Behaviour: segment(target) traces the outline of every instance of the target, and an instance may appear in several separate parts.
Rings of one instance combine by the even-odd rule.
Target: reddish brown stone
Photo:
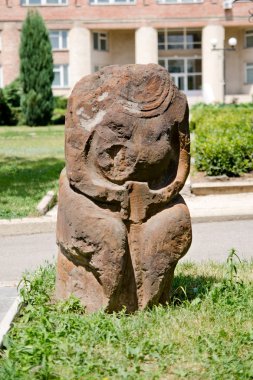
[[[79,297],[89,312],[103,308],[108,311],[118,311],[125,306],[128,312],[168,301],[174,270],[178,261],[187,251],[191,242],[191,224],[188,209],[179,193],[189,173],[190,158],[189,151],[190,147],[188,123],[188,108],[185,96],[175,87],[167,71],[158,65],[142,65],[109,66],[99,72],[84,78],[77,83],[69,100],[66,124],[66,169],[61,173],[57,230],[57,238],[59,249],[56,289],[58,298],[66,298],[72,293]]]

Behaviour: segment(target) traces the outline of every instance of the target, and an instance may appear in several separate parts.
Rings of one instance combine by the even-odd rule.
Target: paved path
[[[251,220],[245,220],[221,222],[205,223],[199,223],[193,224],[193,241],[190,249],[184,259],[185,260],[191,260],[197,262],[207,261],[210,260],[220,262],[226,261],[227,256],[231,248],[235,248],[240,258],[244,260],[253,260],[253,219]]]
[[[228,252],[231,248],[235,248],[242,259],[248,259],[253,258],[253,220],[243,220],[239,221],[218,222],[204,223],[193,223],[193,239],[192,246],[184,259],[191,260],[199,262],[208,260],[223,261],[226,259]],[[47,261],[54,261],[57,254],[57,247],[55,241],[55,233],[44,233],[42,234],[4,236],[0,236],[0,288],[2,283],[18,282],[23,272],[27,270],[33,270]]]
[[[49,233],[25,235],[0,236],[0,283],[3,281],[18,281],[20,278],[22,273],[27,270],[33,270],[47,260],[52,261],[56,257],[57,251],[55,233]]]
[[[12,286],[3,286],[5,287],[0,287],[0,322],[1,322],[6,313],[9,309],[17,296],[17,288]]]
[[[43,265],[47,261],[51,262],[55,261],[57,251],[57,247],[55,243],[55,233],[45,233],[43,234],[22,235],[6,236],[0,236],[0,322],[14,301],[17,295],[17,287],[23,273],[28,270],[29,271],[35,270],[38,266]]]

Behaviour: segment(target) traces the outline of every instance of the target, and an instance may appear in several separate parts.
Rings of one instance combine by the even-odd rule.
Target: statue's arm
[[[189,110],[186,102],[184,115],[181,121],[178,122],[178,132],[180,147],[179,157],[177,171],[175,178],[167,187],[161,189],[156,191],[150,190],[151,195],[153,199],[153,203],[167,203],[177,195],[183,187],[188,176],[190,169],[190,144],[189,121]]]
[[[189,113],[188,106],[187,104],[183,120],[178,124],[178,128],[180,147],[179,159],[178,164],[177,173],[175,178],[171,184],[167,186],[164,190],[166,201],[171,199],[179,193],[183,187],[187,178],[189,174],[190,168],[190,144],[189,121]]]
[[[134,182],[130,181],[125,184],[127,190],[129,195],[129,207],[128,211],[130,219],[131,220],[137,223],[146,219],[148,215],[152,215],[157,207],[158,206],[167,204],[177,196],[184,185],[185,182],[189,173],[190,165],[190,140],[188,119],[189,113],[186,101],[182,119],[178,121],[177,126],[180,146],[178,163],[176,175],[173,181],[167,186],[158,190],[151,190],[147,183]]]

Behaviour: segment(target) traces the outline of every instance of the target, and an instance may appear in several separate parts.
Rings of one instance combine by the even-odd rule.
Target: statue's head
[[[89,166],[90,170],[94,170],[109,181],[120,184],[130,180],[149,182],[160,176],[164,176],[169,169],[170,164],[175,166],[179,155],[179,138],[177,124],[183,119],[186,106],[185,97],[181,95],[181,105],[176,104],[176,99],[179,93],[166,69],[154,64],[143,65],[109,66],[94,74],[85,77],[77,83],[70,98],[66,123],[66,149],[67,169],[70,176],[72,172],[70,159],[73,154],[73,149],[77,149],[76,153],[85,166]],[[176,168],[170,170],[176,173]]]
[[[172,99],[175,87],[172,82],[168,71],[160,66],[154,64],[144,65],[136,65],[132,64],[123,66],[107,66],[100,71],[91,75],[85,77],[77,83],[72,94],[75,98],[75,105],[81,124],[83,128],[90,129],[90,120],[98,119],[97,113],[102,110],[106,111],[113,106],[125,113],[140,118],[153,117],[164,113]]]

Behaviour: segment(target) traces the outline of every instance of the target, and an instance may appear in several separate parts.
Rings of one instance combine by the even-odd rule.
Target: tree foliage
[[[53,108],[53,96],[51,87],[54,75],[53,72],[53,63],[51,47],[47,29],[46,28],[43,19],[37,11],[31,10],[28,13],[23,25],[21,34],[20,55],[20,77],[22,88],[21,105],[26,124],[31,126],[42,125],[47,125],[50,121]]]

